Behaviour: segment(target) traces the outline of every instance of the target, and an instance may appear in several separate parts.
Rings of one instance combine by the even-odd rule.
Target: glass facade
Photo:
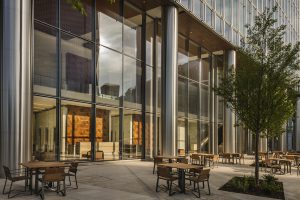
[[[162,151],[161,115],[162,83],[162,27],[160,6],[144,11],[126,0],[116,0],[113,4],[106,1],[82,0],[87,15],[82,15],[65,1],[57,0],[34,0],[34,25],[33,116],[34,127],[32,134],[33,153],[39,160],[106,160],[151,158]],[[181,32],[178,38],[177,66],[178,71],[177,82],[177,97],[178,101],[176,146],[179,152],[215,152],[213,145],[217,143],[219,152],[223,151],[223,137],[224,106],[221,98],[214,94],[212,87],[219,84],[224,73],[225,53],[222,49],[218,51],[211,51]],[[182,4],[182,9],[189,9],[219,34],[234,44],[238,44],[240,38],[245,36],[244,25],[249,22],[253,23],[253,17],[267,5],[271,5],[270,1],[257,2],[245,0],[211,1],[187,0],[178,2]],[[288,32],[285,41],[297,41],[299,26],[283,9],[290,8],[295,16],[299,16],[299,2],[289,1],[288,5],[280,4],[279,24],[288,23]],[[291,9],[294,5],[298,9]],[[232,17],[236,15],[243,17]]]
[[[240,44],[240,40],[246,36],[245,25],[248,24],[253,25],[255,16],[263,12],[264,8],[271,8],[276,5],[278,5],[278,13],[274,18],[278,20],[277,26],[283,25],[287,25],[284,41],[293,44],[300,39],[300,25],[299,21],[300,13],[300,2],[296,0],[229,0],[176,0],[179,4],[184,6],[184,8],[192,12],[197,17],[213,28],[216,32],[233,44],[239,46]],[[225,32],[221,31],[225,28]],[[205,7],[205,9],[201,8]]]

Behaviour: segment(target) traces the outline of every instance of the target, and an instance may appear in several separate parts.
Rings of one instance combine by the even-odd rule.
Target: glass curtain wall
[[[178,113],[178,127],[177,144],[178,152],[186,151],[186,153],[197,152],[209,152],[209,132],[210,92],[211,92],[210,87],[211,57],[211,53],[204,48],[185,37],[180,35],[178,39]]]
[[[158,22],[148,16],[126,1],[117,0],[112,4],[107,1],[83,0],[83,5],[86,11],[86,15],[81,14],[65,1],[61,0],[34,0],[34,7],[34,108],[34,112],[33,153],[40,160],[65,160],[72,159],[99,160],[132,159],[143,157],[143,144],[147,147],[145,152],[149,157],[153,156],[153,143],[157,141],[153,134],[157,132],[159,122],[154,124],[157,120],[158,116],[155,109],[158,105],[160,78],[155,77],[160,73],[159,67],[156,63],[160,63],[160,39],[153,34],[158,35]],[[159,54],[155,60],[154,52]],[[147,140],[145,145],[144,142],[145,136]]]

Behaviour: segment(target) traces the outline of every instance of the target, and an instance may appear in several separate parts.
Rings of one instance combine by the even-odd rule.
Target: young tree
[[[255,135],[255,178],[257,187],[259,183],[259,170],[258,149],[260,136],[269,129],[270,131],[282,127],[287,120],[295,111],[296,93],[295,89],[299,82],[299,78],[297,74],[299,67],[299,42],[295,45],[288,44],[284,44],[283,39],[285,32],[285,25],[276,27],[277,20],[273,19],[274,12],[277,12],[277,6],[271,9],[267,9],[261,14],[255,18],[255,24],[252,26],[247,26],[247,36],[243,42],[241,48],[237,48],[237,64],[236,71],[229,72],[229,75],[225,76],[222,81],[222,85],[215,89],[217,94],[222,97],[229,107],[233,110],[245,127],[252,131]]]

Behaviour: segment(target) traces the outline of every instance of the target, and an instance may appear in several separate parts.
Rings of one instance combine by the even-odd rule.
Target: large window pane
[[[187,97],[188,85],[188,80],[184,78],[179,77],[178,80],[178,116],[182,117],[186,116],[187,110],[188,99],[185,97]]]
[[[57,59],[56,40],[57,30],[35,23],[34,26],[34,84],[34,92],[39,93],[54,95],[56,95],[57,77]]]
[[[134,111],[128,110],[124,110],[123,125],[124,128],[123,133],[123,159],[130,158],[136,159],[137,158],[141,158],[142,146],[142,116],[141,112]]]
[[[93,11],[92,7],[93,3],[93,0],[83,0],[81,1],[84,8],[86,12],[86,14],[84,14],[80,13],[77,9],[72,8],[71,4],[64,0],[59,2],[61,2],[61,8],[60,12],[61,20],[61,28],[67,31],[77,35],[91,40],[92,38],[92,16]],[[66,35],[62,36],[63,37],[68,36]]]
[[[102,106],[97,105],[96,112],[96,135],[95,150],[96,148],[95,160],[115,160],[119,159],[119,109],[117,108]]]
[[[122,50],[122,25],[119,8],[120,8],[118,0],[117,0],[112,4],[107,1],[96,1],[97,8],[96,13],[96,38],[97,42],[107,47],[117,50],[121,52]]]
[[[209,115],[209,87],[204,85],[201,85],[200,92],[200,119],[203,119],[207,120]]]
[[[200,0],[195,0],[191,1],[193,2],[193,12],[196,16],[200,17],[201,12],[200,8],[201,10],[200,4]]]
[[[152,66],[153,66],[153,55],[154,38],[154,22],[151,17],[147,17],[146,20],[146,64]]]
[[[199,84],[191,81],[189,83],[189,118],[198,118],[199,112]]]
[[[152,68],[147,66],[146,69],[146,88],[145,92],[146,98],[146,111],[149,112],[153,113],[154,111],[154,98],[153,98],[155,90],[154,89],[154,82],[153,78],[154,78],[153,70]]]
[[[34,96],[33,101],[33,118],[34,120],[32,142],[33,140],[33,155],[36,160],[49,161],[56,160],[57,152],[56,145],[57,139],[56,116],[56,100],[47,98],[39,97]]]
[[[231,23],[232,16],[231,11],[231,0],[225,0],[224,4],[225,10],[225,18],[227,22]]]
[[[193,153],[197,152],[198,148],[198,140],[199,130],[198,121],[189,121],[189,146],[188,144],[189,148],[189,153]]]
[[[177,145],[178,153],[185,152],[185,142],[186,126],[186,121],[188,120],[182,119],[178,119],[178,123],[177,140]]]
[[[122,94],[122,56],[121,54],[104,47],[100,46],[97,52],[97,57],[96,55],[97,60],[96,73],[97,78],[96,81],[97,85],[96,86],[97,102],[101,102],[115,105],[119,106],[119,99]]]
[[[142,19],[142,14],[137,10],[133,7],[126,3],[125,2],[124,9],[124,32],[123,39],[124,49],[123,49],[125,54],[141,59],[141,43]]]
[[[92,59],[92,54],[93,44],[81,39],[77,38],[70,37],[62,32],[62,36],[67,36],[65,37],[70,39],[65,39],[61,41],[61,49],[62,79],[62,90],[61,92],[64,97],[79,99],[87,101],[91,101],[92,85],[93,64]]]
[[[153,114],[146,114],[146,123],[145,144],[145,152],[146,158],[153,158],[154,154],[153,156],[154,145],[158,146],[155,144],[154,143],[154,118]]]
[[[188,55],[188,51],[186,43],[186,39],[180,36],[178,38],[178,74],[183,76],[188,77],[188,60],[189,62]]]
[[[123,80],[124,78],[123,86],[124,106],[132,108],[141,109],[141,85],[142,81],[141,79],[142,73],[141,62],[126,56],[124,56],[124,75]]]
[[[85,104],[74,102],[66,101],[62,101],[61,112],[61,133],[60,137],[61,151],[61,160],[65,160],[84,159],[91,160],[91,134],[90,130],[91,124],[90,117],[91,111],[91,107],[89,104]]]
[[[189,78],[196,81],[199,81],[199,77],[200,61],[200,51],[201,51],[199,46],[191,42],[190,41],[189,48],[189,62],[188,67],[189,73]]]
[[[208,152],[209,150],[209,123],[204,121],[200,121],[200,151],[203,152]]]
[[[215,1],[216,6],[216,10],[221,16],[223,13],[223,0],[217,0],[218,1]]]
[[[212,11],[209,7],[208,9],[208,5],[206,8],[206,22],[209,26],[213,26],[213,16]]]
[[[34,3],[34,18],[43,22],[45,22],[51,25],[56,26],[57,26],[57,18],[56,20],[57,12],[57,5],[56,0],[35,0]]]
[[[202,47],[201,58],[202,58],[201,63],[202,61],[201,66],[200,72],[201,80],[200,79],[201,83],[201,84],[208,85],[209,83],[210,64],[211,61],[210,52],[209,52],[203,48]]]

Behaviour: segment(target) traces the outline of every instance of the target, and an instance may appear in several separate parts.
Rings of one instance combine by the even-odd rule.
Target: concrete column
[[[236,151],[236,138],[235,117],[234,113],[230,109],[226,107],[225,111],[224,126],[225,130],[224,135],[224,152],[229,153],[235,153]],[[236,66],[236,52],[233,50],[231,50],[227,52],[227,73],[230,73],[235,70]]]
[[[295,140],[296,146],[296,151],[300,151],[300,98],[297,98],[296,111],[296,120],[295,118],[296,126],[295,134],[296,142]]]
[[[177,125],[177,60],[178,38],[178,11],[176,7],[172,5],[167,5],[163,7],[162,27],[163,25],[162,48],[162,103],[161,107],[162,121],[162,155],[176,155],[176,147]]]
[[[32,0],[21,0],[15,1],[7,0],[3,0],[2,5],[1,16],[3,21],[2,34],[1,50],[3,59],[1,59],[1,92],[0,96],[1,100],[1,110],[0,155],[0,166],[5,165],[11,168],[17,168],[21,162],[28,161],[31,157],[31,136],[32,102],[32,72],[31,68],[32,64],[32,51],[31,47],[32,39],[32,16]]]
[[[268,148],[267,150],[267,139],[265,136],[264,138],[260,138],[259,143],[259,152],[267,152]]]

